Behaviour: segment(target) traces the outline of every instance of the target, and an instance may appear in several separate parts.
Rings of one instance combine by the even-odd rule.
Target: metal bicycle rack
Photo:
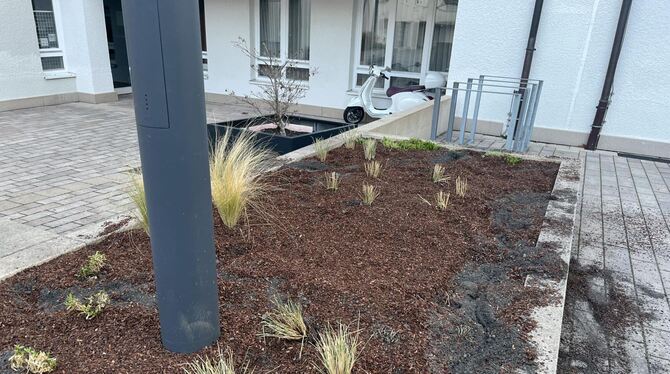
[[[441,90],[452,90],[452,96],[446,138],[448,142],[452,142],[456,115],[459,91],[465,91],[462,116],[460,120],[458,144],[472,144],[475,139],[479,114],[483,94],[505,95],[511,97],[510,109],[504,133],[506,137],[505,149],[509,151],[522,152],[526,151],[530,142],[543,84],[543,80],[527,79],[489,75],[480,75],[479,78],[470,78],[465,82],[454,82],[451,88],[447,87],[438,89],[435,99],[431,137],[434,141],[437,135]],[[470,106],[470,101],[474,91],[475,97],[474,109],[467,141],[466,136]]]

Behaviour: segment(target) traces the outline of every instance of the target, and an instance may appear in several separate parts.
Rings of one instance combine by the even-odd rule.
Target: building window
[[[56,16],[52,0],[32,0],[32,2],[38,42],[41,58],[43,71],[64,70],[64,59],[61,45],[59,43]]]
[[[448,73],[458,0],[363,0],[358,23],[359,32],[357,64],[354,70],[354,80],[356,87],[366,80],[370,65],[391,66],[390,81],[378,82],[377,88],[388,86],[404,86],[422,83],[422,79],[428,71]]]
[[[287,79],[301,80],[308,81],[310,74],[309,64],[310,52],[310,23],[311,5],[310,0],[258,0],[257,25],[257,40],[256,47],[262,59],[267,56],[267,60],[258,61],[260,69],[258,75],[263,76],[263,65],[271,64],[285,64],[289,61],[290,65],[286,70]]]
[[[205,0],[199,0],[199,12],[200,26],[201,44],[202,56],[203,70],[204,78],[208,80],[208,66],[207,43],[206,33],[205,10]]]

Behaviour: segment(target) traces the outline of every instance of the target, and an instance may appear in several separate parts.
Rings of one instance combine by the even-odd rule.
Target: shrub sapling
[[[102,252],[96,251],[93,255],[89,256],[85,265],[81,267],[78,273],[78,277],[83,278],[96,277],[100,272],[105,265],[106,257]]]
[[[12,370],[19,371],[23,370],[28,373],[38,374],[51,372],[55,370],[57,366],[57,360],[49,355],[48,353],[42,351],[38,351],[30,347],[20,345],[16,345],[12,355],[9,359],[9,363]]]
[[[100,291],[86,299],[86,303],[83,303],[71,293],[69,293],[66,299],[65,304],[67,311],[76,311],[85,316],[86,320],[90,320],[101,314],[110,301],[109,295],[104,291]]]

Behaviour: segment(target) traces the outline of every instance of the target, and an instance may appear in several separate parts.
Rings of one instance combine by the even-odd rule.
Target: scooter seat
[[[413,86],[401,87],[391,87],[386,91],[387,97],[390,97],[398,93],[404,92],[408,92],[421,91],[425,90],[425,86],[423,85],[411,85]]]

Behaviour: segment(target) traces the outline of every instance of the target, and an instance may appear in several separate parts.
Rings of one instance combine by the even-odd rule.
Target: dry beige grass
[[[27,373],[32,373],[37,374],[53,372],[57,366],[57,360],[49,355],[48,353],[42,351],[38,351],[30,347],[16,345],[12,355],[8,360],[12,370],[17,371],[23,371]]]
[[[128,193],[137,210],[136,217],[140,223],[144,231],[149,235],[149,218],[143,178],[142,173],[135,173],[131,175],[130,182],[130,188]]]
[[[350,149],[355,149],[357,141],[359,140],[360,136],[355,130],[351,130],[343,134],[344,144],[345,148]]]
[[[381,174],[382,170],[382,164],[378,161],[370,161],[365,163],[365,171],[368,177],[378,178]]]
[[[459,175],[456,180],[456,185],[455,187],[457,196],[464,198],[467,192],[468,185],[467,183],[467,179],[465,178],[461,178]]]
[[[437,164],[435,164],[432,173],[432,181],[435,183],[439,183],[447,181],[449,179],[445,174],[446,170],[444,166]]]
[[[322,162],[325,162],[327,158],[329,150],[327,145],[322,138],[319,138],[314,141],[314,147],[317,158]]]
[[[268,187],[263,183],[264,167],[271,158],[270,152],[264,148],[256,146],[253,136],[250,132],[244,132],[236,138],[232,138],[231,134],[228,130],[216,143],[210,157],[210,171],[213,202],[224,224],[230,228],[235,227],[249,208],[262,215],[267,214],[261,199]]]
[[[232,351],[228,348],[224,353],[219,347],[217,357],[214,359],[207,357],[198,357],[195,361],[185,364],[183,369],[186,374],[253,374],[253,370],[249,368],[249,362],[244,363],[238,370],[236,367]]]
[[[271,337],[286,340],[290,340],[295,341],[299,340],[303,342],[307,335],[307,327],[304,321],[303,315],[302,306],[289,300],[285,302],[275,299],[273,303],[274,305],[272,310],[264,315],[261,322],[262,328],[261,337],[266,338]],[[302,353],[302,347],[301,345],[300,357]]]
[[[340,181],[341,181],[341,177],[339,173],[335,172],[330,172],[332,173],[325,173],[325,185],[328,190],[332,190],[334,191],[338,190]]]
[[[362,343],[359,338],[359,331],[350,331],[349,327],[340,323],[336,330],[329,324],[323,333],[320,334],[317,340],[316,347],[319,354],[320,364],[317,369],[320,373],[327,374],[350,374],[359,356]]]
[[[376,150],[377,142],[375,139],[366,139],[363,144],[364,155],[365,159],[369,161],[374,159],[376,154]]]
[[[370,206],[376,199],[380,194],[378,190],[375,186],[366,184],[365,183],[362,187],[361,199],[364,204]]]
[[[436,207],[440,210],[445,210],[447,209],[449,205],[450,193],[446,193],[446,195],[443,191],[439,191],[436,195]]]

